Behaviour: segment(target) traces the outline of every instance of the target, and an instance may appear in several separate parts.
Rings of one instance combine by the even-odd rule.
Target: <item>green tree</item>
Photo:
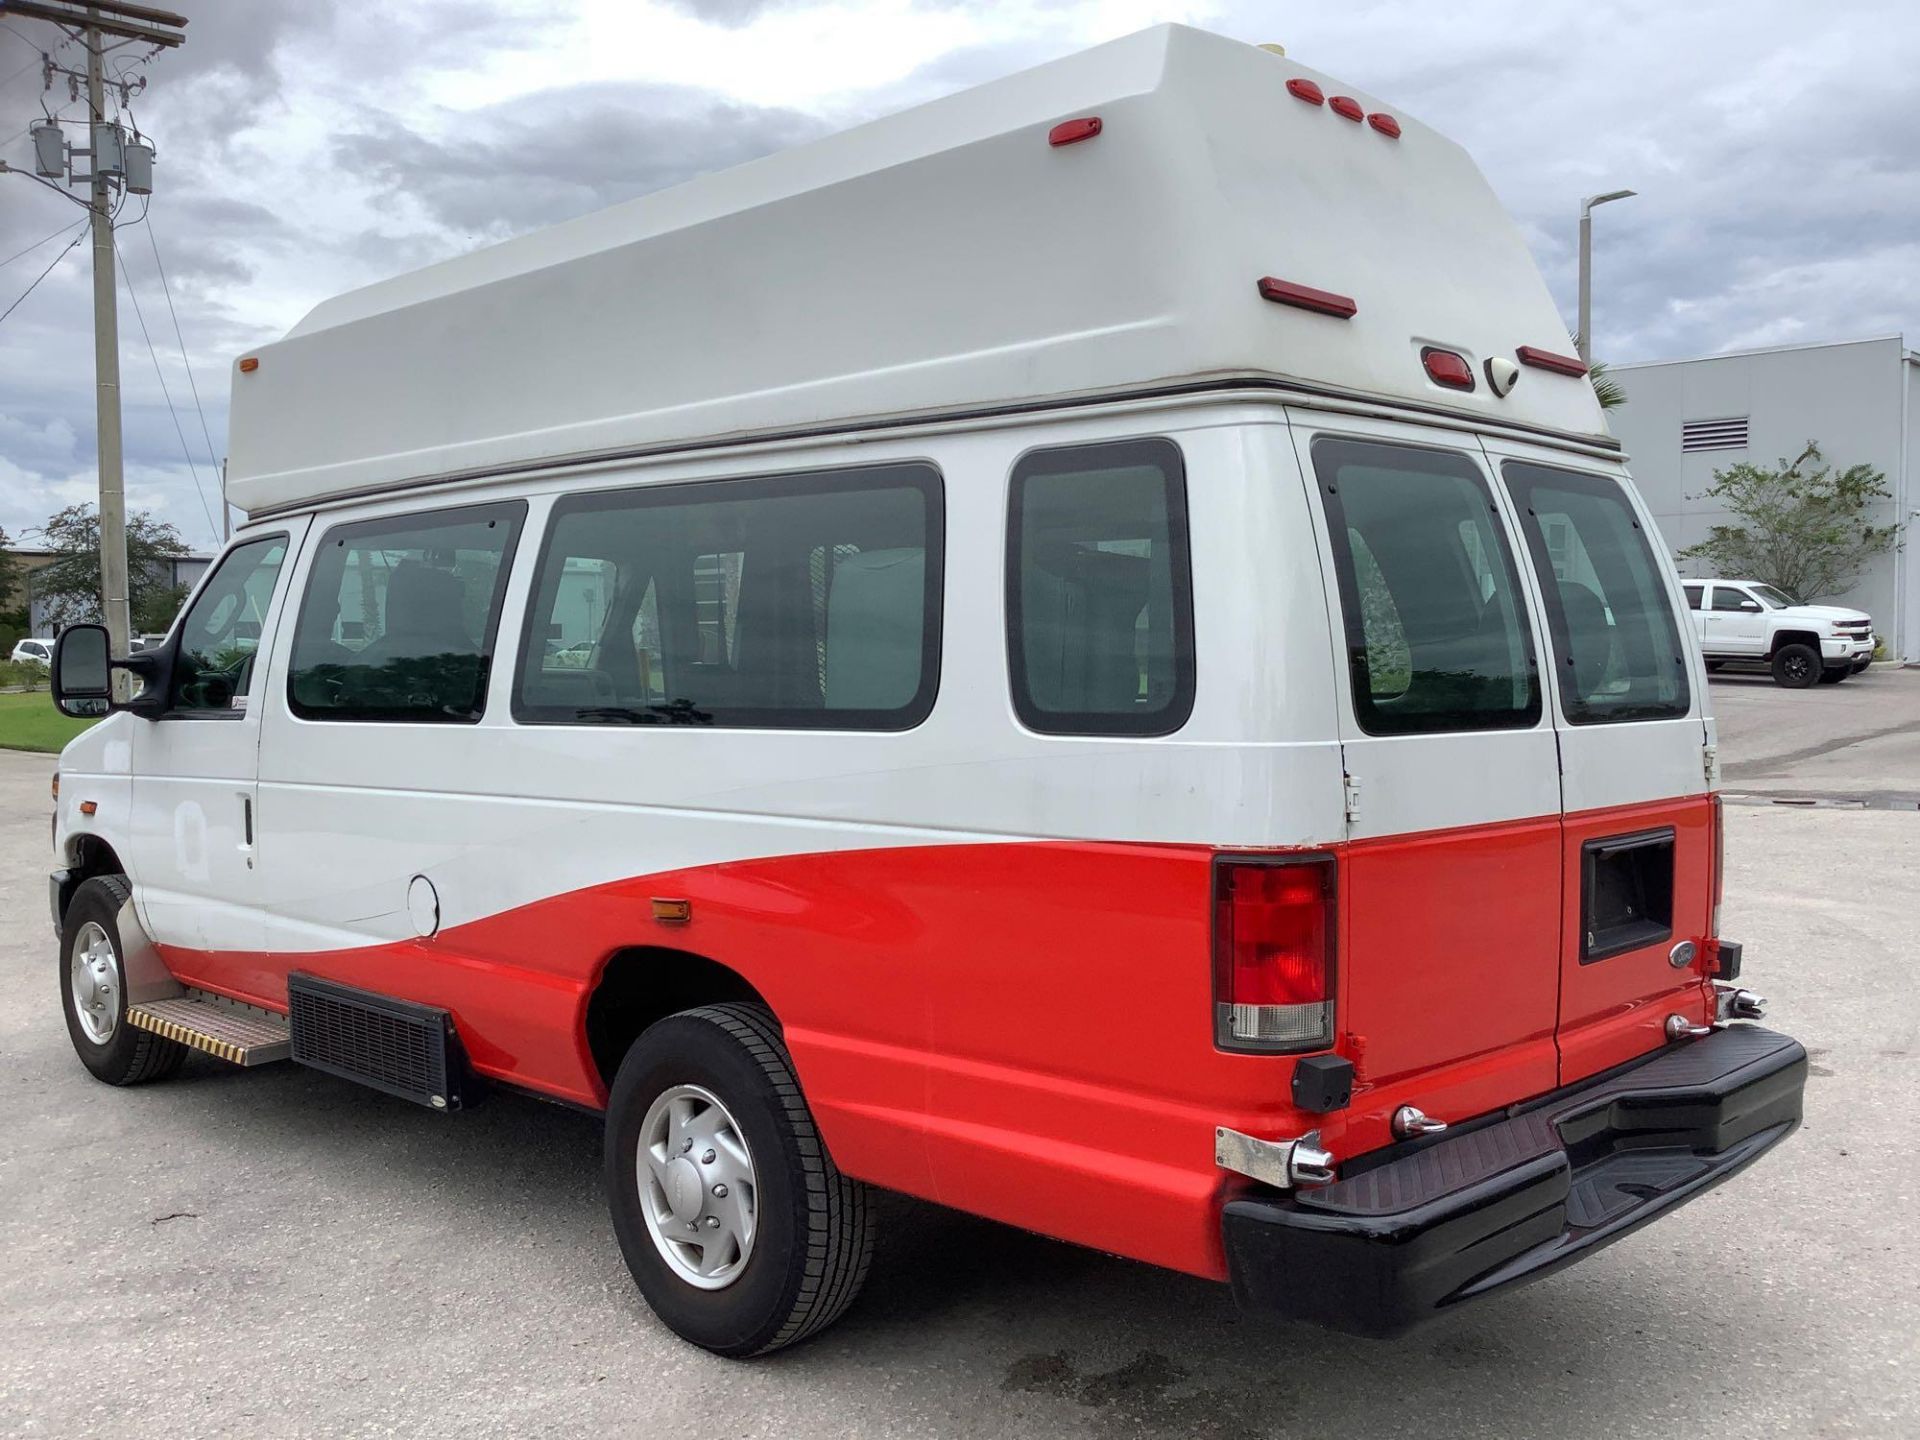
[[[36,534],[60,557],[33,574],[34,595],[44,604],[53,628],[99,618],[102,612],[100,568],[100,523],[95,507],[83,504],[69,507],[52,516]],[[173,584],[173,560],[191,553],[177,529],[145,512],[132,512],[126,524],[130,611],[135,632],[159,630],[169,625],[185,593]]]
[[[24,572],[18,560],[12,553],[13,542],[4,527],[0,527],[0,615],[15,609],[13,593],[15,586],[20,583]]]
[[[1593,362],[1589,368],[1589,379],[1602,410],[1608,410],[1626,405],[1627,398],[1618,381],[1610,375],[1605,362]]]
[[[1798,457],[1770,468],[1745,462],[1715,472],[1714,481],[1701,498],[1717,499],[1731,513],[1731,522],[1714,526],[1705,540],[1680,552],[1680,558],[1705,560],[1717,574],[1766,581],[1806,604],[1845,590],[1872,558],[1895,548],[1900,541],[1900,524],[1875,525],[1868,514],[1875,505],[1893,499],[1882,472],[1865,463],[1838,470],[1826,462],[1818,444],[1810,440]]]

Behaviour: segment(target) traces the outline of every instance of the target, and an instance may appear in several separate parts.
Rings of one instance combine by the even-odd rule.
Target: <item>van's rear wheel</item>
[[[873,1247],[866,1187],[841,1175],[823,1147],[772,1015],[759,1005],[725,1004],[682,1012],[650,1026],[628,1052],[615,1078],[607,1115],[606,1167],[613,1223],[626,1262],[651,1309],[681,1337],[723,1356],[742,1357],[767,1353],[808,1337],[843,1314],[865,1279]]]
[[[117,1087],[163,1079],[177,1071],[187,1055],[187,1047],[127,1023],[124,953],[117,915],[132,893],[126,881],[118,876],[96,876],[82,883],[69,903],[62,927],[60,978],[62,1006],[72,1042],[81,1061],[97,1079]]]
[[[1785,688],[1808,688],[1817,683],[1821,673],[1821,658],[1816,650],[1804,643],[1789,643],[1778,648],[1773,655],[1771,665],[1774,681]]]

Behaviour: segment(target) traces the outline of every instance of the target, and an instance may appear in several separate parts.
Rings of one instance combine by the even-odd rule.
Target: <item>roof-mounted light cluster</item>
[[[1368,113],[1363,105],[1354,97],[1338,95],[1328,99],[1320,86],[1315,82],[1299,76],[1286,81],[1287,92],[1297,99],[1315,106],[1325,105],[1334,113],[1355,123],[1365,122],[1378,133],[1393,139],[1400,138],[1402,131],[1396,118],[1384,112]]]

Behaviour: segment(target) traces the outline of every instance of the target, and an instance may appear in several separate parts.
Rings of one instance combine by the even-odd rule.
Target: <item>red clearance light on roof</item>
[[[1350,318],[1357,313],[1357,305],[1353,298],[1268,276],[1258,282],[1259,295],[1266,300],[1341,318]]]
[[[1391,138],[1400,138],[1402,131],[1399,123],[1393,116],[1380,112],[1367,115],[1367,123],[1378,132]]]
[[[1214,940],[1216,1039],[1221,1048],[1286,1052],[1324,1049],[1332,1044],[1334,1013],[1334,862],[1329,856],[1282,862],[1222,856],[1214,867]]]
[[[1324,92],[1315,82],[1302,78],[1293,78],[1286,82],[1287,91],[1296,98],[1317,106],[1324,102]]]
[[[1534,347],[1522,345],[1515,352],[1522,364],[1570,376],[1581,377],[1588,375],[1588,366],[1578,358],[1545,351]]]
[[[1327,103],[1334,112],[1356,123],[1362,121],[1366,113],[1363,106],[1354,98],[1346,96],[1335,96]]]
[[[1468,392],[1474,390],[1476,382],[1472,368],[1464,358],[1457,353],[1434,347],[1425,347],[1420,354],[1427,374],[1434,383],[1445,387]]]
[[[1049,144],[1054,147],[1060,147],[1093,138],[1101,133],[1104,124],[1098,116],[1092,116],[1065,121],[1053,127],[1049,133]]]

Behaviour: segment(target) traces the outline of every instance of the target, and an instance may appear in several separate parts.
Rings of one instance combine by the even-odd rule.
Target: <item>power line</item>
[[[34,290],[72,249],[78,244],[81,237],[81,233],[76,233],[73,239],[54,258],[40,274],[4,312],[0,312],[0,324],[4,322]]]
[[[15,253],[4,260],[0,260],[0,269],[56,238],[67,233],[67,227],[63,227],[51,234]],[[77,223],[73,228],[82,228],[87,223],[83,220]]]
[[[140,222],[146,230],[173,325],[206,445],[210,468],[218,470],[218,461],[194,377],[192,364],[184,343],[184,339],[171,295],[170,287],[159,252],[154,228],[147,213],[143,212]]]
[[[217,541],[220,528],[215,523],[196,464],[192,456],[177,412],[172,401],[155,348],[151,340],[130,274],[118,253],[116,240],[113,247],[119,266],[121,277],[131,301],[158,380],[193,480],[211,534]]]

